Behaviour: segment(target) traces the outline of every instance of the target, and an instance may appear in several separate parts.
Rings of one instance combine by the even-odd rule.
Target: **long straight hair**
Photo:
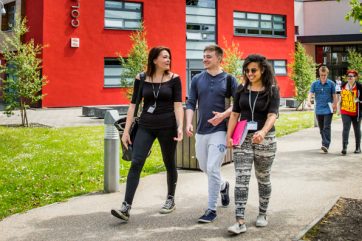
[[[170,69],[165,71],[165,74],[168,74],[171,69],[171,65],[172,61],[171,52],[169,48],[163,46],[160,46],[152,48],[149,52],[147,68],[146,73],[147,76],[151,76],[151,78],[156,71],[156,66],[154,62],[153,61],[158,58],[158,57],[163,50],[164,52],[164,50],[168,52],[170,57]]]
[[[269,103],[270,99],[273,95],[272,87],[274,86],[274,87],[278,88],[273,69],[269,62],[268,62],[264,56],[257,54],[248,55],[243,64],[244,89],[243,87],[240,91],[246,91],[247,90],[249,85],[250,85],[250,81],[247,76],[246,74],[246,70],[249,64],[253,62],[258,64],[261,72],[262,72],[261,76],[262,84],[265,89],[264,95],[262,96],[267,95],[267,103]]]

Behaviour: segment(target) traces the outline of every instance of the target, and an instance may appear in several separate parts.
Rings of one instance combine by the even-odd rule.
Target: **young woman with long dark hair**
[[[278,115],[280,98],[278,89],[272,68],[264,56],[254,54],[248,56],[243,63],[244,85],[239,85],[238,89],[234,97],[233,110],[229,121],[227,133],[227,144],[229,148],[233,147],[232,135],[238,120],[247,120],[248,133],[243,143],[234,147],[233,157],[235,168],[236,181],[235,186],[235,205],[236,223],[228,228],[228,232],[238,234],[246,231],[245,216],[245,207],[247,202],[252,166],[254,164],[256,177],[258,182],[259,196],[259,214],[256,220],[256,227],[263,227],[267,225],[266,214],[271,193],[270,173],[276,150],[275,130],[274,125]]]
[[[165,47],[155,47],[149,51],[146,78],[142,88],[143,107],[139,122],[139,127],[133,145],[132,161],[127,180],[125,197],[120,210],[112,209],[111,214],[116,217],[128,221],[130,214],[130,210],[139,181],[141,172],[148,154],[154,142],[157,138],[160,144],[164,163],[167,171],[167,183],[168,191],[166,201],[159,213],[165,214],[172,212],[175,208],[175,203],[174,198],[177,180],[177,173],[175,156],[177,141],[181,141],[183,137],[183,114],[181,81],[179,76],[171,72],[171,52],[169,48]],[[137,75],[134,85],[134,92],[130,106],[127,115],[127,120],[122,140],[124,145],[132,144],[129,135],[129,131],[133,118],[138,89],[140,85],[140,76]]]

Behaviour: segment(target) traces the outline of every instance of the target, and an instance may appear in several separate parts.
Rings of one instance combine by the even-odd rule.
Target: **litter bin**
[[[184,136],[183,140],[177,144],[176,157],[176,163],[178,168],[187,169],[200,170],[197,159],[196,160],[195,145],[195,138],[194,136],[190,137],[187,136],[185,132],[184,132],[183,136]],[[225,158],[222,164],[226,164],[232,162],[232,150],[228,148]],[[198,114],[198,109],[196,109],[193,118],[192,123],[194,127],[194,131],[196,131],[197,122]],[[186,121],[184,118],[184,123],[186,123]]]

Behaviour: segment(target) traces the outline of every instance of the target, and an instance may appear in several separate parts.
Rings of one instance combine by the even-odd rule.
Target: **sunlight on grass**
[[[64,200],[78,195],[103,190],[103,157],[104,133],[103,126],[89,127],[47,128],[16,128],[0,126],[0,220],[7,216],[41,206]],[[278,137],[306,128],[313,126],[313,112],[293,112],[291,113],[281,113],[276,125]],[[143,170],[142,176],[160,172],[165,170],[159,145],[156,141]],[[120,171],[121,182],[125,182],[130,163],[121,160]]]

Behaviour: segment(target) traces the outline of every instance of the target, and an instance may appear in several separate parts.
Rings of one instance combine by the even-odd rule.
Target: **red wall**
[[[50,46],[43,51],[43,74],[47,77],[49,82],[43,89],[43,93],[47,94],[42,103],[44,107],[59,107],[89,105],[103,105],[127,103],[129,102],[124,93],[124,89],[118,88],[104,88],[104,57],[117,57],[116,52],[120,52],[123,56],[127,56],[128,51],[131,47],[129,36],[132,31],[118,30],[110,30],[104,29],[104,1],[80,1],[79,16],[80,25],[76,28],[72,27],[70,23],[72,19],[70,15],[72,5],[77,5],[75,0],[67,0],[65,1],[44,1],[43,30],[43,43]],[[148,46],[164,45],[171,48],[174,61],[172,62],[173,71],[177,73],[185,80],[185,20],[185,1],[178,1],[149,0],[144,2],[144,20],[147,33]],[[80,39],[80,48],[70,48],[70,37],[76,37]]]
[[[26,39],[35,38],[36,42],[48,45],[43,52],[43,74],[48,78],[48,83],[43,89],[43,93],[47,95],[42,102],[42,107],[61,107],[91,105],[104,105],[129,103],[123,88],[104,88],[104,57],[117,57],[116,53],[120,52],[125,58],[131,46],[129,36],[133,31],[104,29],[104,0],[98,1],[86,1],[80,0],[79,16],[80,26],[76,28],[71,26],[71,13],[72,5],[76,5],[77,0],[52,1],[38,0],[26,1],[25,13],[29,20],[30,32]],[[245,56],[251,53],[260,53],[271,59],[286,59],[289,64],[291,60],[291,54],[294,50],[294,2],[289,0],[268,0],[268,5],[261,1],[217,0],[218,15],[217,19],[218,29],[217,38],[219,44],[223,46],[223,38],[237,42]],[[185,97],[186,89],[186,49],[186,31],[185,27],[186,17],[186,10],[185,1],[146,0],[142,1],[127,0],[143,3],[143,13],[149,47],[164,45],[171,48],[173,57],[172,70],[180,75],[183,81],[183,100]],[[266,13],[287,15],[287,38],[278,39],[273,38],[242,37],[233,35],[233,14],[235,10],[251,12]],[[287,76],[278,76],[282,97],[292,97],[294,93],[294,87],[292,82]],[[80,39],[80,48],[70,48],[70,37],[76,37]]]
[[[233,41],[239,44],[240,51],[243,52],[243,58],[250,54],[255,53],[261,54],[265,56],[269,59],[278,60],[278,59],[285,60],[289,63],[292,61],[292,55],[294,52],[294,1],[288,0],[249,1],[231,0],[218,0],[218,15],[217,13],[218,19],[218,42],[222,47],[223,43],[223,37],[225,37],[229,44]],[[254,37],[234,36],[233,21],[233,12],[235,11],[250,12],[272,14],[286,15],[287,33],[287,38],[266,38]],[[295,88],[291,79],[286,76],[277,76],[278,84],[280,87],[280,91],[281,97],[293,97]]]

